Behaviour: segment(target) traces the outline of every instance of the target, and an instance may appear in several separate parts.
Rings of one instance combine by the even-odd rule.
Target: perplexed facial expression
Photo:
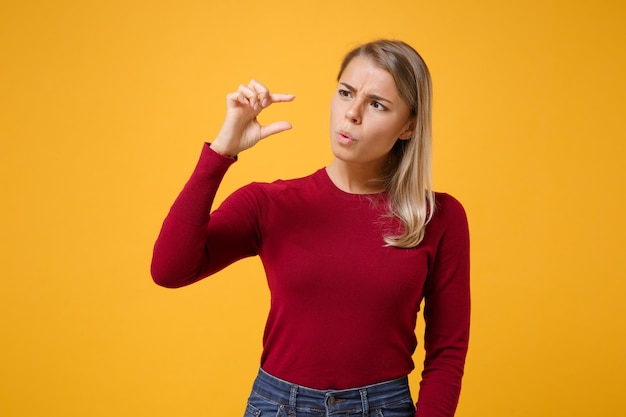
[[[340,77],[339,82],[331,103],[331,118],[330,123],[331,145],[335,158],[348,163],[371,164],[374,169],[382,167],[391,149],[397,140],[411,139],[413,125],[409,107],[399,94],[392,76],[385,70],[374,64],[372,60],[364,57],[356,57],[347,66]]]

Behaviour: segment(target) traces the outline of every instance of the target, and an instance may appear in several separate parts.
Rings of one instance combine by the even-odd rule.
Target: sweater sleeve
[[[182,287],[197,281],[222,269],[236,260],[255,254],[255,235],[253,223],[248,215],[246,219],[240,214],[246,210],[235,210],[236,204],[230,204],[233,209],[223,209],[221,215],[210,214],[216,193],[225,173],[236,160],[218,154],[210,148],[210,144],[205,144],[197,164],[190,178],[174,202],[164,221],[160,232],[154,246],[151,270],[153,280],[159,285],[170,288]]]
[[[434,261],[433,271],[429,275],[425,290],[425,300],[424,315],[426,327],[424,339],[425,359],[415,417],[450,417],[454,416],[460,393],[469,338],[470,311],[469,258],[469,234],[466,214],[460,203],[449,195],[440,195],[441,199],[438,205],[440,226],[442,230]]]

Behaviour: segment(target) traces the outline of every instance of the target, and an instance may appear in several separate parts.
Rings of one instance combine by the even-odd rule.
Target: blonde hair
[[[378,181],[383,184],[389,195],[389,215],[398,218],[404,227],[400,234],[384,236],[384,241],[390,246],[405,248],[415,247],[423,240],[426,226],[432,217],[435,203],[432,181],[432,84],[428,68],[418,52],[405,42],[394,40],[377,40],[360,46],[349,52],[343,59],[338,76],[338,80],[347,66],[355,57],[365,57],[392,75],[397,89],[401,97],[409,106],[414,125],[412,138],[408,140],[397,140],[391,151],[386,165]]]

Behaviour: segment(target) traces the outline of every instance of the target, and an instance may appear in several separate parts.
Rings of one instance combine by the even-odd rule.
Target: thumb
[[[288,130],[292,129],[291,123],[284,121],[278,121],[261,127],[261,140],[269,136]]]

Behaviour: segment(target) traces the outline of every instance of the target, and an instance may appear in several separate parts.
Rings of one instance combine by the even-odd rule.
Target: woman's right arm
[[[190,284],[219,270],[238,259],[253,255],[255,246],[251,234],[251,221],[245,217],[245,211],[238,211],[236,202],[247,203],[246,194],[241,192],[229,203],[230,210],[222,213],[212,222],[210,212],[219,185],[228,168],[235,160],[237,154],[253,146],[264,138],[291,128],[289,122],[276,122],[263,127],[258,123],[257,116],[263,109],[276,102],[285,102],[293,100],[294,96],[285,94],[272,94],[260,83],[252,81],[246,86],[240,86],[238,91],[227,95],[227,114],[220,132],[211,145],[205,145],[198,163],[191,177],[175,201],[164,222],[154,248],[151,270],[154,281],[160,285],[173,288]]]

